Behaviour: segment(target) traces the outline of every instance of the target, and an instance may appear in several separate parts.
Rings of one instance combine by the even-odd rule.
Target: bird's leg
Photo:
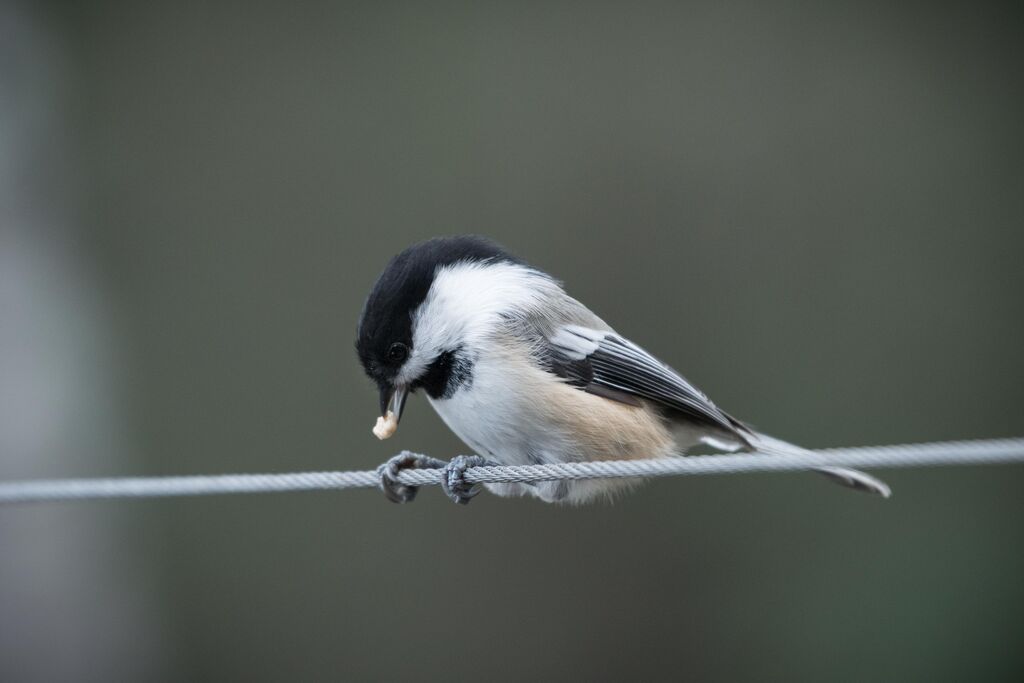
[[[449,463],[429,456],[415,454],[408,451],[404,451],[394,456],[377,468],[380,488],[388,500],[397,503],[404,503],[411,502],[415,497],[418,491],[418,487],[406,485],[399,482],[398,475],[402,469],[437,469],[446,467]]]
[[[465,505],[482,490],[479,485],[472,485],[465,481],[465,469],[491,464],[484,458],[477,455],[468,456],[460,455],[454,458],[444,466],[441,479],[441,485],[446,495],[456,504]]]

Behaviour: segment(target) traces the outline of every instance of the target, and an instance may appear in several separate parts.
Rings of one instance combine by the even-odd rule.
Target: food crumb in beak
[[[398,418],[394,412],[388,411],[386,416],[378,417],[377,421],[372,431],[378,439],[383,440],[390,438],[397,430],[398,426]]]

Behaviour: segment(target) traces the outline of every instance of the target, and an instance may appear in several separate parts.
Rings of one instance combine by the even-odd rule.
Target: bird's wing
[[[637,403],[639,398],[651,401],[683,415],[691,420],[723,429],[732,434],[745,429],[743,425],[723,412],[702,392],[674,370],[637,345],[613,332],[593,329],[577,325],[565,325],[555,330],[547,339],[541,351],[541,360],[547,369],[582,390],[627,403]]]
[[[638,403],[638,398],[652,401],[688,419],[710,427],[720,435],[724,429],[725,441],[713,434],[705,436],[702,441],[718,449],[732,451],[740,448],[783,455],[808,452],[802,448],[753,430],[721,410],[702,392],[678,373],[635,344],[611,331],[570,324],[558,328],[546,338],[540,353],[542,362],[547,369],[582,390],[626,403]],[[819,467],[814,469],[849,487],[888,497],[891,491],[885,483],[860,471],[835,467]]]

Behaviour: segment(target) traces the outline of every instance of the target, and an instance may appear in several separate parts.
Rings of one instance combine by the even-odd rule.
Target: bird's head
[[[365,304],[357,330],[356,350],[365,372],[376,384],[379,391],[381,416],[373,432],[380,438],[388,438],[396,430],[409,394],[422,387],[433,399],[445,397],[472,379],[474,323],[484,319],[493,308],[492,303],[500,302],[502,291],[494,286],[502,269],[527,270],[520,261],[491,240],[475,236],[458,236],[433,239],[411,246],[392,258],[376,281]]]

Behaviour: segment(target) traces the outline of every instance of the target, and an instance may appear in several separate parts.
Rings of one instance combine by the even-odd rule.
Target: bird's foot
[[[396,503],[404,503],[411,502],[415,497],[418,491],[418,487],[402,484],[398,478],[400,472],[405,469],[435,469],[446,468],[450,463],[428,456],[415,454],[407,451],[397,454],[376,469],[379,476],[379,486],[387,499]]]
[[[468,468],[489,465],[488,461],[483,457],[476,455],[469,456],[459,455],[443,466],[441,485],[446,495],[456,504],[465,505],[480,492],[481,486],[470,484],[465,480],[465,472]]]

